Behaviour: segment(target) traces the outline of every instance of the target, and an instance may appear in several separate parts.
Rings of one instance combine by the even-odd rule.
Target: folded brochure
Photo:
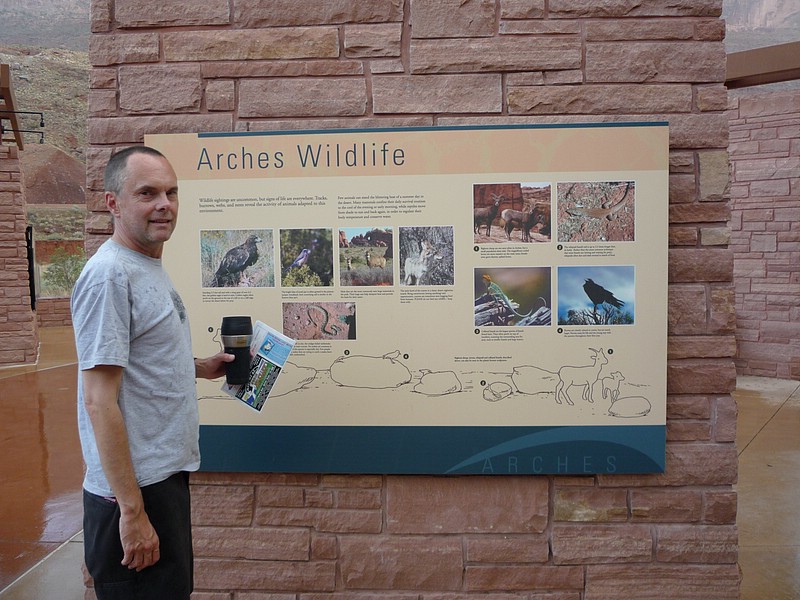
[[[256,321],[253,330],[253,336],[250,347],[251,357],[250,373],[248,383],[237,385],[223,384],[222,390],[231,396],[240,400],[255,410],[260,411],[266,402],[284,366],[296,341],[284,335],[261,321]]]

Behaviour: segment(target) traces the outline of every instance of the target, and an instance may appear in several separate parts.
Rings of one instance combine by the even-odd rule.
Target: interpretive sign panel
[[[663,471],[665,458],[668,183],[668,127],[663,123],[600,124],[154,135],[144,140],[168,156],[179,177],[180,224],[165,250],[164,262],[190,314],[196,355],[217,352],[222,316],[250,315],[298,341],[259,412],[220,391],[220,382],[199,381],[202,469],[216,471],[443,474],[638,473]]]

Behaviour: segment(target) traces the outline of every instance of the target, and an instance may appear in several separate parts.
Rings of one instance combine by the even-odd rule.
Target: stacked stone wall
[[[88,166],[88,254],[111,233],[111,221],[102,204],[102,168],[114,149],[142,142],[145,133],[619,121],[669,121],[670,129],[669,340],[666,473],[655,476],[438,477],[308,474],[197,474],[192,478],[198,600],[363,598],[445,600],[476,598],[496,600],[729,599],[738,596],[736,509],[736,407],[729,393],[735,388],[733,255],[728,246],[728,128],[722,0],[620,2],[547,0],[337,0],[303,3],[286,0],[93,0]]]
[[[800,90],[732,96],[730,117],[731,193],[733,208],[731,221],[737,316],[737,369],[742,374],[800,380]]]
[[[19,156],[17,146],[5,145],[0,141],[0,366],[16,364],[31,364],[36,362],[38,355],[38,332],[35,314],[31,308],[26,237],[27,222]]]

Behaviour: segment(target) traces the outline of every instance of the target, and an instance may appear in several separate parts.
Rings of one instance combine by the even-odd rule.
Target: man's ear
[[[119,209],[118,202],[116,196],[113,192],[105,191],[105,202],[108,209],[111,214],[115,218],[119,216]]]

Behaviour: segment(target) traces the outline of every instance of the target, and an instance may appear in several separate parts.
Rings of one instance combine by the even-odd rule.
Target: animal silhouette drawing
[[[257,243],[263,241],[256,235],[249,235],[244,243],[227,251],[221,262],[214,276],[214,285],[217,287],[234,287],[246,282],[244,271],[249,267],[255,264],[259,257]]]
[[[607,364],[608,360],[602,348],[598,350],[590,348],[593,354],[592,359],[593,364],[588,366],[564,366],[559,369],[558,373],[559,381],[556,386],[555,392],[556,396],[556,402],[562,405],[562,399],[566,401],[568,405],[575,405],[569,395],[569,388],[573,386],[583,386],[582,399],[588,402],[593,402],[592,391],[593,385],[598,381],[600,372],[603,366]]]
[[[601,379],[602,389],[602,398],[606,399],[610,396],[612,403],[616,402],[619,396],[619,387],[621,382],[625,380],[625,378],[620,371],[615,371],[610,374],[610,377],[605,377]]]

